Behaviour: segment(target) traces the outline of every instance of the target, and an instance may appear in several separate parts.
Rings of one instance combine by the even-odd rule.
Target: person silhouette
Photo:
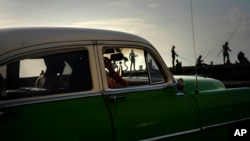
[[[248,59],[246,58],[244,53],[240,51],[238,54],[238,56],[237,56],[240,63],[249,63]]]
[[[42,74],[41,72],[40,78],[39,76],[35,83],[35,86],[40,88],[44,88],[52,90],[56,90],[60,88],[62,84],[60,79],[63,72],[66,64],[65,63],[61,58],[54,56],[50,56],[52,57],[45,57],[44,60],[46,67],[46,71]]]
[[[226,43],[222,46],[223,50],[223,60],[224,64],[230,64],[229,52],[228,51],[232,52],[231,51],[231,50],[228,46],[229,43],[228,42],[224,42]]]
[[[128,86],[127,82],[118,74],[120,73],[115,72],[115,71],[112,66],[111,60],[109,58],[105,57],[104,58],[104,62],[105,68],[109,71],[105,73],[107,73],[107,79],[108,87],[111,88],[119,88]]]
[[[175,46],[173,45],[171,50],[172,56],[172,65],[174,69],[175,65],[175,56],[179,57],[178,56],[178,55],[175,51]]]
[[[178,73],[178,75],[182,73],[182,63],[177,60],[176,61],[176,66],[175,70],[177,71],[175,71],[177,75]]]
[[[135,66],[135,57],[137,57],[137,54],[136,56],[133,49],[132,49],[129,55],[129,58],[131,62],[130,67],[130,71],[132,71],[132,67],[133,65],[133,70],[136,71]]]
[[[204,63],[204,60],[202,60],[202,55],[199,55],[199,56],[196,61],[197,72],[199,75],[203,75],[206,76],[207,74],[208,67],[207,64]]]
[[[199,56],[196,61],[196,66],[202,66],[206,65],[204,62],[204,60],[202,60],[202,55],[199,55]]]

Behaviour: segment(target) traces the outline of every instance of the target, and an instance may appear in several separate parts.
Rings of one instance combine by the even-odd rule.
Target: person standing
[[[230,63],[229,54],[229,50],[231,53],[231,50],[228,46],[229,43],[228,42],[224,42],[226,43],[222,46],[223,50],[223,60],[224,64],[229,64]]]
[[[179,57],[178,56],[178,55],[175,51],[175,46],[173,45],[171,50],[172,56],[172,65],[174,69],[175,67],[175,56]]]
[[[133,70],[136,71],[135,66],[135,57],[137,57],[137,54],[136,56],[133,49],[132,49],[129,55],[130,60],[131,62],[130,67],[130,71],[132,71],[132,67],[133,65]]]

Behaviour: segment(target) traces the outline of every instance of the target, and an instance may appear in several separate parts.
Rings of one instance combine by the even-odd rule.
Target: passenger
[[[40,79],[36,84],[36,86],[40,88],[44,88],[52,90],[57,90],[62,87],[61,76],[64,70],[66,64],[65,64],[63,60],[57,57],[48,57],[44,59],[46,66],[46,70],[43,76],[42,75]]]
[[[42,70],[39,76],[36,80],[35,83],[35,87],[42,88],[44,84],[45,80],[44,74],[44,70]]]
[[[89,65],[88,55],[85,51],[80,54],[76,54],[69,56],[66,62],[68,63],[72,70],[71,76],[69,81],[69,85],[71,90],[74,91],[90,90],[92,87],[92,82],[90,70]]]
[[[108,86],[111,88],[119,88],[128,86],[127,82],[123,79],[121,77],[118,73],[115,72],[112,66],[111,60],[109,58],[105,57],[104,56],[104,60],[105,68],[108,70],[107,77]]]

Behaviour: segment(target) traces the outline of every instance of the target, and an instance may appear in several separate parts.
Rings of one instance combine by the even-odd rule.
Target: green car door
[[[101,94],[96,96],[89,96],[70,99],[64,100],[44,102],[34,104],[32,101],[30,104],[10,107],[6,108],[0,108],[1,113],[0,117],[1,133],[1,139],[6,140],[13,141],[17,140],[30,141],[45,141],[43,140],[52,141],[59,140],[61,141],[66,140],[64,141],[93,140],[112,140],[112,133],[110,121]]]
[[[107,96],[108,104],[113,116],[114,123],[116,136],[117,140],[152,140],[163,139],[171,137],[177,135],[185,135],[185,133],[191,133],[199,131],[199,118],[198,109],[196,104],[191,96],[189,95],[178,96],[174,95],[176,92],[175,87],[169,88],[164,88],[157,90],[149,90],[133,92],[125,93],[121,93]]]
[[[168,139],[171,137],[178,135],[186,135],[184,134],[200,131],[200,122],[197,104],[191,95],[184,95],[178,92],[177,88],[174,85],[174,81],[170,79],[167,73],[166,73],[154,53],[139,48],[131,47],[120,47],[119,49],[115,48],[114,51],[110,51],[112,47],[109,46],[103,49],[103,54],[105,58],[105,63],[100,65],[106,66],[106,72],[102,74],[108,76],[103,78],[108,80],[106,85],[104,83],[105,90],[104,94],[110,111],[112,116],[116,138],[118,141],[122,140],[126,141],[131,140],[149,140]],[[121,78],[117,80],[118,74],[113,75],[112,79],[112,72],[106,63],[107,58],[111,58],[111,62],[120,62],[112,65],[118,65],[117,71],[122,70],[120,73]],[[121,79],[126,81],[126,86],[120,86],[123,84],[109,84],[121,81]],[[129,58],[127,59],[121,59],[119,58]],[[123,57],[120,57],[122,53]]]
[[[98,77],[95,67],[95,59],[91,46],[70,46],[70,51],[68,46],[65,45],[65,49],[61,47],[57,50],[41,50],[41,54],[39,53],[29,55],[12,62],[2,65],[0,69],[2,76],[0,103],[0,128],[1,140],[10,141],[14,141],[18,140],[23,141],[59,141],[100,140],[113,140],[113,135],[110,117],[98,85],[99,84],[94,78]]]

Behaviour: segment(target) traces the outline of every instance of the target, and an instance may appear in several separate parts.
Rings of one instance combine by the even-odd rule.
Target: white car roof
[[[45,27],[41,28],[12,28],[0,29],[0,57],[5,54],[9,52],[14,51],[21,48],[28,47],[45,43],[67,42],[68,41],[99,41],[97,40],[104,41],[126,41],[143,43],[151,45],[148,41],[138,36],[131,34],[122,32],[106,30],[96,29],[76,28],[54,27]]]

